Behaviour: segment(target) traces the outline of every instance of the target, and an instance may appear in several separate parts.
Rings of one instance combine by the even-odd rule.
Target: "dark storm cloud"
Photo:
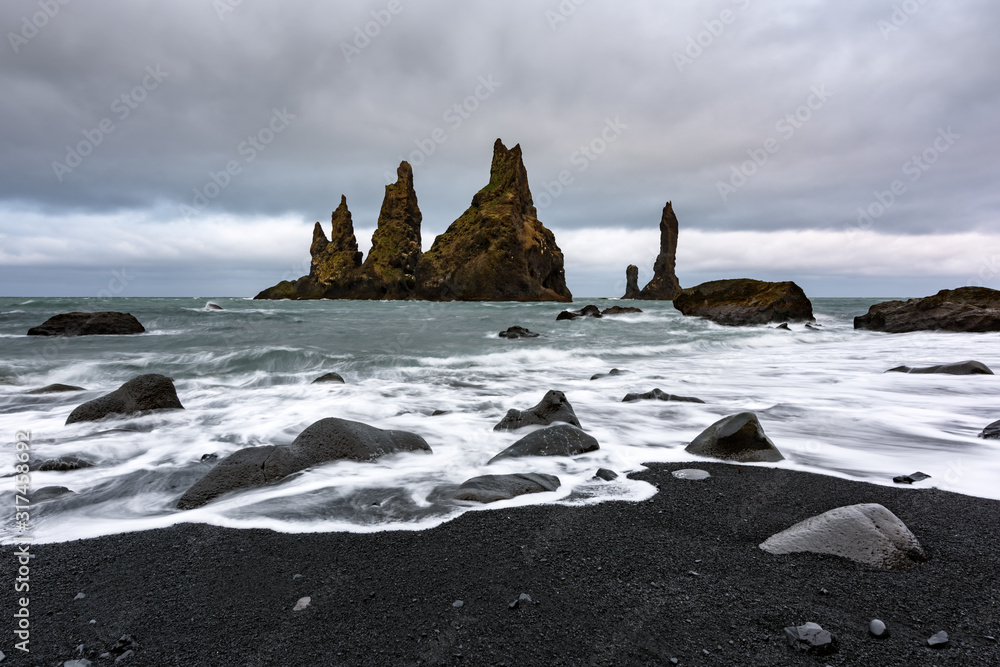
[[[136,213],[137,225],[208,216],[292,216],[324,220],[344,192],[360,227],[373,227],[385,183],[400,159],[414,157],[416,186],[424,214],[425,244],[458,216],[488,177],[491,142],[521,143],[541,218],[554,228],[655,227],[664,200],[673,199],[684,227],[711,230],[844,229],[898,180],[905,186],[869,227],[884,234],[997,230],[1000,135],[997,126],[1000,6],[983,0],[846,3],[728,0],[677,7],[658,2],[432,3],[413,0],[326,3],[207,0],[106,2],[20,0],[0,6],[0,25],[6,35],[0,67],[0,207],[4,236],[18,236],[18,211],[46,216]],[[52,165],[68,164],[67,148],[89,138],[102,140],[71,172]],[[59,8],[28,40],[22,33],[44,5]],[[954,138],[945,151],[933,149],[942,132]],[[600,139],[610,122],[619,128],[613,142]],[[570,173],[571,185],[556,186],[561,171]],[[934,164],[913,165],[926,152]]]

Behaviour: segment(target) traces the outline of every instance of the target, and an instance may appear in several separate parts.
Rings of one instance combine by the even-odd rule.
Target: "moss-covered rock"
[[[376,287],[384,292],[376,298],[393,299],[404,299],[413,296],[417,285],[416,273],[421,254],[421,224],[422,218],[413,184],[412,167],[404,161],[398,166],[396,183],[386,186],[377,228],[372,238],[372,247],[362,267],[362,271]]]
[[[473,197],[472,204],[443,234],[437,237],[429,251],[421,258],[418,268],[420,297],[432,300],[454,300],[569,301],[573,298],[566,286],[562,254],[552,233],[537,219],[519,144],[508,150],[499,138],[495,143],[489,183]]]
[[[924,330],[935,330],[965,332],[979,332],[1000,331],[1000,291],[988,288],[968,286],[950,290],[943,290],[932,296],[904,301],[890,301],[871,306],[867,314],[854,319],[854,328],[897,333]]]
[[[685,315],[704,317],[720,324],[733,326],[792,321],[814,321],[811,303],[800,287],[793,282],[768,282],[749,279],[734,279],[707,282],[692,288],[683,289],[673,301],[674,307]]]

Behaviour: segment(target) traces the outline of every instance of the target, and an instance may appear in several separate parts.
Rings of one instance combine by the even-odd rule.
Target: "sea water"
[[[817,330],[792,322],[790,332],[765,326],[725,327],[679,314],[669,302],[588,301],[600,306],[627,305],[642,307],[642,314],[556,322],[562,304],[327,301],[257,301],[241,298],[0,298],[0,414],[2,495],[10,517],[0,521],[0,541],[18,536],[14,515],[16,432],[30,431],[32,462],[70,455],[93,461],[94,467],[68,472],[30,472],[30,487],[63,486],[74,492],[31,507],[30,529],[36,541],[55,542],[190,522],[291,532],[417,530],[440,524],[464,512],[540,503],[585,504],[615,500],[642,501],[657,492],[652,485],[624,477],[649,462],[699,461],[683,449],[701,431],[724,416],[752,410],[786,459],[771,465],[887,485],[897,475],[921,471],[932,477],[914,486],[1000,499],[1000,441],[977,438],[984,426],[1000,418],[1000,377],[883,373],[896,365],[919,366],[976,359],[1000,371],[1000,334],[911,333],[887,334],[853,329],[852,320],[876,300],[814,299]],[[405,453],[366,463],[340,461],[314,467],[272,486],[232,493],[196,510],[176,510],[177,499],[215,464],[203,455],[224,457],[244,447],[288,444],[311,423],[330,416],[420,434],[434,453]],[[485,462],[531,430],[496,432],[492,428],[510,408],[531,408],[550,389],[564,391],[583,427],[600,442],[600,449],[582,456],[509,459],[487,466]],[[183,410],[64,425],[76,405],[103,395],[143,372],[173,377]],[[559,476],[560,489],[485,505],[444,500],[433,490],[480,475],[538,471]],[[134,336],[28,337],[25,331],[59,312],[102,310],[131,312],[148,331]],[[655,401],[621,402],[626,393],[653,390],[703,399],[704,404]],[[38,395],[25,392],[52,383],[79,385],[87,391]],[[542,335],[533,339],[503,340],[497,333],[516,324]],[[328,371],[342,374],[345,384],[311,384]],[[612,483],[593,478],[598,467],[622,474]],[[591,380],[615,367],[628,373]],[[205,309],[210,299],[224,310]]]

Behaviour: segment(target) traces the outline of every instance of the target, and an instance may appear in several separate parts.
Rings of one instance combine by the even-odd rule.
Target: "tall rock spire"
[[[637,298],[654,300],[672,300],[679,294],[681,289],[675,273],[676,253],[678,234],[678,222],[672,207],[672,202],[668,201],[663,210],[659,227],[660,233],[660,251],[654,262],[653,270],[654,276],[642,290]]]
[[[319,222],[315,224],[311,249],[312,257],[310,275],[320,283],[341,283],[361,265],[362,254],[358,251],[358,247],[354,232],[351,214],[347,206],[346,197],[342,195],[341,203],[331,216],[332,227],[330,240],[328,241]]]
[[[378,226],[372,238],[372,247],[363,265],[363,271],[373,279],[381,283],[386,291],[382,298],[396,299],[408,296],[416,287],[416,269],[421,256],[421,216],[413,183],[413,172],[409,163],[403,160],[397,170],[397,182],[385,187],[385,194],[378,221]]]

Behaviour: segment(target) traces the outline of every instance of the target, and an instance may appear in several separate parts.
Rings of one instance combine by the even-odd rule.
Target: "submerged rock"
[[[816,623],[808,622],[800,626],[791,626],[784,629],[786,637],[794,648],[807,653],[817,655],[827,655],[837,652],[838,643],[835,637]]]
[[[599,468],[595,473],[594,478],[601,479],[605,481],[612,481],[618,478],[618,474],[611,470],[603,468]]]
[[[51,384],[44,387],[28,391],[25,393],[31,395],[39,395],[52,393],[56,393],[80,391],[86,391],[84,388],[76,386],[56,383],[57,384]]]
[[[977,332],[1000,331],[1000,291],[988,288],[968,286],[950,290],[943,290],[932,296],[904,301],[890,301],[871,306],[867,314],[854,318],[854,328],[896,333],[927,330],[937,330],[963,332]]]
[[[964,362],[945,364],[927,367],[915,368],[907,366],[900,366],[889,369],[884,372],[898,372],[912,374],[939,374],[962,375],[994,375],[993,371],[986,365],[977,361],[970,360]]]
[[[578,319],[579,318],[601,318],[602,314],[599,308],[594,305],[588,305],[577,311],[572,311],[566,310],[559,313],[556,319],[557,321]]]
[[[118,335],[136,334],[145,332],[145,328],[135,317],[128,313],[112,312],[72,312],[53,316],[40,325],[28,330],[27,335],[50,336]]]
[[[118,389],[108,394],[82,404],[72,411],[65,423],[69,424],[84,421],[95,421],[110,415],[130,416],[156,410],[184,409],[177,396],[172,379],[158,374],[144,374],[127,381]]]
[[[912,473],[908,475],[895,476],[892,480],[896,483],[901,483],[910,484],[930,478],[931,476],[918,471],[919,472]]]
[[[692,441],[685,449],[692,454],[726,460],[745,462],[773,462],[783,460],[783,456],[773,443],[765,434],[756,415],[749,411],[721,419],[710,426]]]
[[[632,402],[640,400],[653,400],[700,403],[706,403],[702,400],[694,397],[687,397],[674,395],[664,392],[657,387],[652,390],[644,393],[628,393],[622,400],[622,402]]]
[[[418,271],[420,279],[419,297],[432,300],[503,301],[572,301],[572,295],[566,286],[563,255],[552,232],[537,219],[519,144],[508,150],[498,138],[494,145],[489,183],[474,196],[470,207],[439,236],[421,259]]]
[[[626,269],[626,291],[622,298],[625,299],[636,299],[641,298],[640,296],[641,292],[638,286],[638,267],[635,265],[629,265]]]
[[[1000,420],[993,422],[985,427],[978,437],[986,439],[1000,439]]]
[[[559,424],[533,432],[522,438],[489,460],[488,465],[502,459],[529,456],[573,456],[599,449],[599,444],[597,440],[577,427],[567,424]]]
[[[62,486],[47,486],[38,489],[32,492],[30,497],[33,504],[48,501],[65,495],[75,493],[71,490]]]
[[[630,371],[613,368],[607,373],[600,373],[593,375],[590,379],[591,381],[600,379],[605,377],[622,375],[630,373]]]
[[[358,422],[335,418],[326,418],[311,424],[289,445],[252,447],[240,450],[220,460],[216,466],[184,493],[176,505],[180,510],[198,508],[225,493],[238,489],[262,486],[279,482],[287,476],[316,465],[338,460],[371,461],[380,457],[402,452],[424,451],[431,452],[431,448],[421,436],[409,432],[380,429]]]
[[[558,477],[550,475],[537,473],[520,473],[503,475],[486,475],[475,477],[465,481],[451,495],[453,499],[485,503],[489,503],[512,498],[521,495],[553,491],[559,488],[561,483]]]
[[[532,332],[526,328],[519,326],[511,326],[505,331],[498,333],[499,337],[508,339],[531,338],[539,337],[540,334]]]
[[[682,290],[673,301],[674,307],[686,316],[701,316],[719,324],[733,326],[764,324],[775,322],[814,320],[811,303],[800,287],[793,282],[769,282],[747,279],[713,281]]]
[[[635,307],[614,306],[601,311],[601,316],[611,316],[629,314],[638,314],[644,312],[640,309]]]
[[[313,380],[312,384],[323,383],[339,383],[343,384],[345,381],[342,376],[335,372],[331,372],[323,375]]]
[[[927,560],[926,555],[914,534],[890,511],[880,504],[868,503],[840,507],[802,521],[772,536],[760,545],[761,550],[774,554],[786,554],[804,552],[835,555],[882,569],[902,570],[911,568]]]
[[[637,296],[623,298],[633,298],[655,300],[672,300],[680,293],[680,286],[675,272],[678,231],[678,222],[672,207],[672,202],[667,201],[663,209],[659,226],[660,236],[660,248],[653,267],[653,277]]]
[[[89,468],[94,466],[93,462],[74,456],[65,456],[56,458],[44,460],[32,469],[39,471],[50,471],[63,472]]]
[[[550,389],[536,406],[523,411],[514,409],[510,409],[500,422],[493,427],[495,431],[510,431],[531,425],[539,425],[546,426],[556,422],[565,422],[581,428],[581,426],[570,403],[563,392]]]

